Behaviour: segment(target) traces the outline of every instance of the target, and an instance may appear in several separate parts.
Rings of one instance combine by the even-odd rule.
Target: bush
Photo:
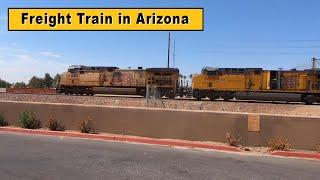
[[[268,147],[270,148],[269,151],[279,150],[284,151],[286,151],[290,149],[291,148],[291,144],[289,142],[288,138],[282,137],[277,137],[270,139],[268,142]]]
[[[8,122],[5,120],[2,113],[0,113],[0,126],[8,126]]]
[[[87,119],[83,120],[80,122],[80,126],[79,128],[81,133],[95,133],[93,126],[93,121],[89,116]]]
[[[26,110],[21,113],[19,118],[18,123],[22,128],[32,129],[36,129],[41,128],[41,124],[40,120],[36,118],[36,116],[34,112],[30,110]]]
[[[226,137],[227,139],[227,144],[230,146],[238,147],[239,143],[241,139],[240,135],[239,134],[237,135],[236,136],[230,133],[227,133]]]
[[[53,115],[50,115],[50,116],[47,122],[47,128],[48,126],[49,130],[54,131],[64,131],[65,129],[65,127],[59,123]]]
[[[317,153],[320,153],[320,144],[316,149]]]

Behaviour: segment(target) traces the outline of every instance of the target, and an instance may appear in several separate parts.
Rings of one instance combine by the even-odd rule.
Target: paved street
[[[262,156],[251,156],[200,150],[183,149],[179,149],[157,146],[117,143],[82,139],[53,137],[47,136],[25,135],[0,132],[0,179],[86,179],[167,179],[265,179],[319,179],[320,175],[320,161],[294,159],[278,158]]]

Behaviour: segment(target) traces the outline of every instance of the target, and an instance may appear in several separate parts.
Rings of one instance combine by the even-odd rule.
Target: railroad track
[[[156,100],[171,101],[186,101],[205,102],[214,102],[235,103],[250,103],[269,104],[279,104],[298,105],[304,105],[304,103],[302,102],[294,102],[276,101],[272,101],[254,100],[243,100],[235,99],[227,101],[225,101],[222,99],[217,99],[213,101],[207,98],[205,98],[200,101],[199,101],[194,98],[177,98],[173,99],[165,98],[160,98],[162,99],[157,98]],[[96,94],[93,96],[83,96],[86,97],[98,97],[111,98],[130,99],[144,99],[145,97],[137,95],[129,95],[101,94]],[[42,95],[53,96],[80,97],[84,97],[81,95],[74,95],[54,94],[22,94],[22,93],[19,95]],[[319,103],[315,103],[312,105],[319,105]],[[2,93],[2,94],[6,94],[6,93]],[[10,93],[8,93],[8,94],[12,94]]]
[[[287,115],[320,116],[319,105],[305,105],[301,102],[296,103],[277,102],[271,101],[243,100],[236,100],[226,101],[220,100],[212,101],[204,99],[200,101],[190,98],[163,99],[154,101],[151,99],[149,104],[147,104],[145,99],[141,96],[115,95],[102,95],[98,94],[94,96],[82,96],[54,94],[49,95],[37,94],[20,94],[0,93],[0,100],[7,101],[37,102],[42,103],[60,103],[79,104],[94,105],[111,106],[134,107],[148,107],[170,109],[193,110],[219,111],[236,112],[274,114]]]

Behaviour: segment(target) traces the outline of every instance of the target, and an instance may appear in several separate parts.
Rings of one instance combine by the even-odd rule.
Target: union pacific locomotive
[[[273,100],[281,99],[290,102],[286,95],[294,95],[298,96],[298,100],[307,104],[312,104],[315,102],[320,102],[320,70],[316,69],[298,70],[294,69],[290,70],[264,70],[261,68],[217,68],[207,67],[203,68],[200,74],[192,75],[192,85],[190,89],[193,92],[184,91],[187,87],[180,87],[179,69],[173,68],[151,68],[143,69],[141,66],[136,69],[120,69],[116,67],[84,66],[71,66],[68,71],[61,75],[60,83],[58,91],[65,94],[92,95],[95,93],[94,88],[106,88],[133,89],[135,94],[145,96],[146,92],[147,86],[156,86],[161,97],[165,96],[169,98],[175,98],[178,94],[181,96],[191,94],[195,99],[199,100],[206,98],[213,100],[221,98],[226,101],[236,98],[239,99],[238,93],[249,93],[266,95],[271,94],[272,98],[276,93],[281,96],[277,98],[273,98]],[[255,96],[252,100],[258,100]]]
[[[141,66],[136,69],[120,69],[117,67],[86,66],[79,66],[70,66],[67,72],[63,73],[61,76],[58,91],[65,94],[90,95],[94,95],[94,88],[101,87],[109,88],[130,89],[134,89],[135,94],[145,96],[146,92],[147,85],[152,86],[156,86],[161,96],[165,96],[173,99],[176,95],[176,90],[178,86],[179,80],[179,70],[175,68],[151,68],[143,69]]]
[[[299,95],[301,101],[307,104],[312,104],[320,101],[320,70],[316,69],[298,70],[294,69],[290,70],[264,70],[261,68],[216,68],[206,67],[202,69],[201,74],[192,76],[192,86],[193,96],[198,100],[207,97],[213,100],[221,98],[227,101],[236,97],[237,93],[242,92],[246,93],[279,94],[292,94]]]

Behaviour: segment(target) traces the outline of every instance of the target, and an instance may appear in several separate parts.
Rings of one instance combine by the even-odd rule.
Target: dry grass
[[[65,127],[59,123],[59,122],[52,113],[49,117],[48,121],[47,122],[47,126],[49,130],[54,131],[64,131],[65,129]]]
[[[290,149],[292,147],[290,143],[289,142],[288,138],[282,137],[277,137],[270,139],[268,142],[268,147],[270,148],[269,151],[273,151],[277,150],[286,151]]]
[[[231,134],[232,133],[227,133],[226,137],[227,141],[227,144],[230,146],[238,147],[240,142],[241,138],[239,134],[235,135]]]
[[[93,122],[93,120],[89,117],[87,117],[87,119],[81,121],[80,124],[79,128],[81,133],[87,133],[91,134],[95,133]]]

